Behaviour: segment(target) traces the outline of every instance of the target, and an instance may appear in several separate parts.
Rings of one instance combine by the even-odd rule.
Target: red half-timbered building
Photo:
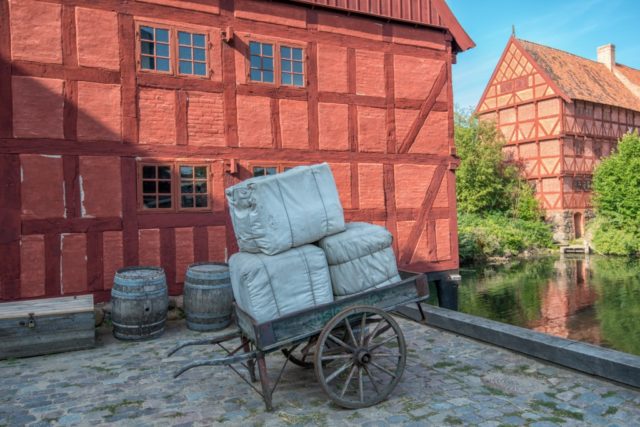
[[[555,228],[555,239],[564,242],[583,235],[585,221],[593,216],[591,201],[591,182],[592,172],[599,159],[607,155],[614,149],[619,138],[631,130],[640,128],[640,71],[617,63],[615,59],[615,47],[609,44],[598,48],[597,62],[549,47],[511,37],[475,110],[480,119],[494,120],[506,139],[505,152],[513,159],[522,163],[525,175],[535,189],[538,198]]]
[[[363,220],[385,225],[393,232],[399,263],[427,272],[449,271],[458,268],[456,221],[451,67],[458,53],[474,46],[443,0],[303,1],[199,0],[0,0],[0,300],[93,293],[99,301],[107,298],[115,270],[126,265],[160,265],[166,270],[170,293],[179,295],[187,264],[202,260],[224,260],[237,248],[225,205],[224,189],[250,176],[275,173],[296,165],[327,161],[332,167],[348,220]]]

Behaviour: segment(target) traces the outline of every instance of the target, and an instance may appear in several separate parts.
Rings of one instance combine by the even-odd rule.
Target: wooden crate
[[[0,359],[32,356],[90,348],[95,345],[95,315],[92,295],[78,296],[0,303]]]

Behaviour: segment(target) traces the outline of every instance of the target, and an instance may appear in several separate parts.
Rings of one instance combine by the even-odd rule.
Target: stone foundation
[[[591,209],[577,209],[575,210],[548,211],[546,215],[546,221],[553,225],[553,238],[556,243],[563,244],[567,244],[576,237],[575,233],[574,218],[575,213],[581,213],[583,216],[583,234],[586,233],[584,229],[590,220],[592,220],[595,216],[595,212]]]

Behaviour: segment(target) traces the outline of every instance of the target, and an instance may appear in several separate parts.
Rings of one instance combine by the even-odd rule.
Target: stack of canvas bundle
[[[319,165],[298,167],[277,175],[249,179],[226,190],[234,231],[241,251],[230,258],[229,265],[234,296],[239,307],[260,323],[297,311],[332,302],[335,295],[341,297],[399,281],[397,268],[392,248],[392,236],[385,228],[364,223],[345,224],[343,211],[333,176],[328,165],[324,163]]]
[[[326,236],[344,231],[345,227],[343,211],[332,173],[327,163],[317,165],[294,168],[281,174],[249,179],[226,190],[234,231],[241,251],[254,253],[261,252],[268,255],[274,255],[289,249],[317,241]]]
[[[388,285],[400,281],[394,253],[392,247],[393,238],[390,232],[380,226],[359,222],[346,224],[346,231],[321,239],[319,245],[325,253],[328,263],[335,296],[345,296],[365,291],[369,289]]]

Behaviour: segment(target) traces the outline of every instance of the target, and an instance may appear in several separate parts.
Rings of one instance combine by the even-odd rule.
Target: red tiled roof
[[[605,65],[564,51],[523,40],[517,39],[518,43],[531,55],[536,62],[569,98],[625,108],[633,110],[640,111],[640,98],[636,97]],[[640,71],[624,66],[632,76],[628,78],[635,81],[640,78]]]
[[[632,83],[640,87],[640,70],[635,69],[624,65],[616,63],[616,70],[619,71]]]
[[[458,51],[464,51],[472,48],[476,45],[459,23],[444,0],[369,0],[365,1],[351,0],[290,0],[295,2],[309,4],[383,18],[423,25],[447,28],[453,36]]]

